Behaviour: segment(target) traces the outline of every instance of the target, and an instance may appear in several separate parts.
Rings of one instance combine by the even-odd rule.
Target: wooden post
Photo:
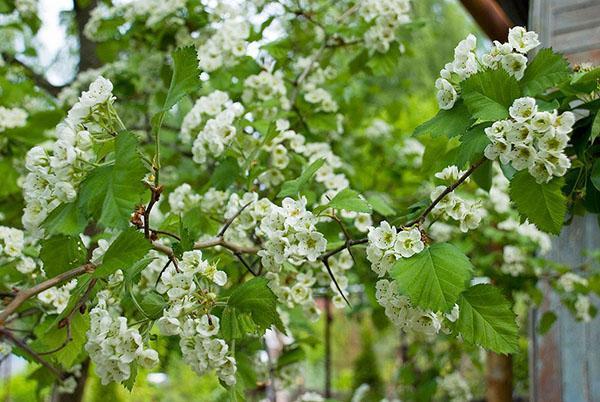
[[[497,354],[493,352],[487,352],[486,365],[486,402],[511,402],[513,386],[512,356],[508,355]]]

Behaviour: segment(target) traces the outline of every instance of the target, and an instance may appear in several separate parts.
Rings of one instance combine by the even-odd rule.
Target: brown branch
[[[144,236],[148,239],[150,239],[150,215],[153,207],[158,201],[163,190],[163,186],[150,186],[151,193],[151,197],[147,207],[144,210]]]
[[[65,378],[65,374],[56,367],[52,365],[46,360],[39,355],[39,354],[29,347],[26,342],[16,337],[9,331],[3,328],[0,328],[0,334],[7,339],[16,346],[22,349],[28,354],[37,362],[45,367],[53,373],[59,380],[63,380]]]
[[[217,238],[223,237],[223,236],[228,229],[236,218],[240,216],[241,214],[252,202],[249,202],[241,207],[232,217],[227,220],[217,235]]]
[[[96,267],[93,263],[87,263],[85,264],[67,271],[27,289],[21,290],[9,304],[5,309],[0,312],[0,330],[9,317],[13,313],[25,302],[30,298],[61,283],[87,273],[93,272]]]
[[[413,225],[422,223],[429,214],[442,199],[447,195],[452,192],[460,185],[479,167],[488,159],[482,158],[473,164],[463,175],[459,177],[457,181],[446,187],[446,188],[416,219],[406,224],[405,227],[413,226]]]

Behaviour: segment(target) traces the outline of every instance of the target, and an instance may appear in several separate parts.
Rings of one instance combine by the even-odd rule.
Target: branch
[[[26,73],[34,82],[37,86],[45,90],[53,96],[57,96],[63,87],[61,86],[56,86],[47,81],[47,80],[43,75],[36,72],[29,66],[19,60],[12,55],[5,53],[1,53],[1,57],[5,59],[7,62],[15,64],[21,67]]]
[[[251,201],[240,208],[232,217],[227,220],[217,235],[217,238],[222,237],[233,222],[236,218],[240,216],[243,211],[251,204],[252,204],[252,201]]]
[[[52,365],[46,360],[28,346],[25,341],[15,337],[11,332],[3,328],[0,328],[0,335],[6,338],[12,343],[16,346],[22,349],[26,352],[37,362],[45,367],[53,373],[59,380],[64,380],[65,374],[56,367]]]
[[[25,302],[30,298],[61,283],[87,273],[93,272],[96,267],[93,263],[87,263],[86,264],[79,266],[56,276],[27,289],[19,291],[13,300],[8,305],[5,309],[0,312],[0,331],[9,317],[13,313]]]
[[[148,240],[150,237],[150,214],[153,207],[158,201],[163,190],[163,186],[150,186],[151,193],[151,197],[147,207],[144,210],[144,235]]]
[[[447,187],[416,219],[406,224],[405,227],[413,226],[413,225],[422,223],[428,215],[443,198],[447,195],[452,192],[460,185],[479,167],[486,161],[486,158],[482,158],[476,162],[460,177],[459,177],[457,181]]]

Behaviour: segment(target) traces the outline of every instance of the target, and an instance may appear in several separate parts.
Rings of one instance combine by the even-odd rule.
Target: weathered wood
[[[493,352],[487,352],[486,363],[486,402],[511,402],[512,400],[513,381],[512,356],[497,354]]]

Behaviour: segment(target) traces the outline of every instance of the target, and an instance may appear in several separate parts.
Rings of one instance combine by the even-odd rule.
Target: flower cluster
[[[438,384],[440,388],[448,397],[450,402],[456,402],[467,401],[472,400],[472,394],[468,384],[461,374],[460,372],[456,371],[452,373],[437,379]]]
[[[194,135],[195,137],[192,147],[193,160],[200,164],[206,162],[208,154],[216,157],[220,156],[228,145],[233,141],[237,132],[234,121],[244,113],[244,107],[239,103],[231,101],[226,93],[218,90],[206,96],[199,98],[183,120],[180,136],[181,140],[185,143],[190,143]],[[204,115],[210,117],[202,127],[202,124]]]
[[[210,370],[215,369],[218,376],[226,385],[231,386],[236,383],[236,379],[235,375],[237,370],[236,360],[229,353],[229,347],[225,341],[216,337],[219,330],[219,321],[218,317],[211,315],[204,315],[200,318],[194,319],[190,318],[186,320],[182,327],[180,335],[180,346],[182,354],[184,360],[197,374],[202,375]]]
[[[0,132],[10,129],[25,126],[28,115],[26,111],[20,108],[7,108],[0,105]]]
[[[319,66],[315,68],[313,65],[315,63],[313,57],[300,57],[294,67],[299,75],[306,71],[310,71],[310,74],[300,83],[301,87],[304,92],[304,100],[309,103],[317,106],[317,111],[322,111],[328,113],[333,113],[337,112],[339,106],[330,93],[321,86],[327,81],[334,79],[337,73],[335,69],[330,66],[323,68]]]
[[[225,20],[216,28],[216,32],[198,48],[197,53],[198,63],[200,70],[208,72],[214,71],[224,65],[230,65],[234,63],[235,59],[246,55],[247,42],[250,32],[250,27],[247,21],[240,18],[230,18]]]
[[[138,330],[128,326],[127,318],[121,316],[115,317],[108,310],[106,300],[100,297],[98,303],[90,312],[90,328],[87,333],[88,338],[85,348],[96,365],[96,373],[100,378],[103,385],[113,382],[120,382],[129,379],[131,372],[131,364],[136,363],[145,368],[153,368],[158,362],[158,353],[150,348],[144,348],[142,338]]]
[[[559,115],[557,111],[538,111],[538,107],[534,98],[526,97],[516,99],[508,110],[511,118],[494,122],[492,126],[485,129],[486,136],[490,139],[491,143],[485,149],[484,153],[487,158],[493,160],[497,158],[504,164],[510,163],[518,171],[525,169],[540,183],[548,182],[555,176],[563,176],[572,164],[564,152],[569,140],[569,134],[572,130],[575,119],[573,113],[567,111]]]
[[[170,193],[168,199],[169,205],[172,213],[176,214],[180,214],[192,208],[197,205],[202,197],[193,191],[191,187],[188,183],[184,183],[179,186]]]
[[[67,307],[69,300],[70,296],[70,292],[77,286],[77,280],[73,280],[60,287],[54,287],[46,290],[38,294],[38,299],[43,303],[52,306],[54,309],[50,312],[60,313]]]
[[[10,355],[12,350],[12,346],[8,343],[0,341],[0,360],[3,360],[6,356]]]
[[[24,232],[15,228],[0,226],[0,264],[12,261],[20,257],[25,246]]]
[[[38,0],[15,0],[14,5],[18,12],[22,15],[27,17],[32,16],[37,14],[38,10]]]
[[[419,229],[415,227],[405,229],[398,231],[394,226],[390,226],[388,222],[382,221],[378,227],[370,227],[368,235],[367,258],[371,263],[371,269],[381,277],[388,273],[398,259],[404,258],[408,258],[420,252],[424,249],[424,244],[421,238],[421,233]]]
[[[373,25],[366,31],[364,38],[366,46],[379,52],[384,53],[389,50],[391,42],[396,41],[396,31],[399,26],[410,22],[410,18],[409,13],[411,8],[409,0],[392,0],[383,2],[376,0],[366,0],[360,2],[359,12],[360,16]]]
[[[33,230],[37,228],[50,212],[62,202],[69,202],[75,200],[77,188],[87,172],[92,168],[96,157],[93,147],[93,137],[89,130],[101,129],[97,124],[96,113],[105,113],[98,110],[100,106],[111,103],[113,99],[111,82],[100,76],[90,86],[88,91],[83,92],[79,100],[69,111],[67,117],[56,129],[57,139],[48,150],[41,146],[33,147],[27,154],[25,167],[29,172],[23,183],[23,192],[26,203],[22,220],[24,227]]]
[[[448,217],[459,222],[460,231],[464,232],[477,228],[480,224],[486,212],[482,206],[480,201],[471,201],[463,199],[454,192],[450,192],[443,197],[435,206],[432,212],[432,216],[446,218]],[[436,178],[443,180],[449,183],[456,182],[465,172],[461,171],[455,166],[448,166],[441,171],[435,174]],[[441,185],[434,188],[430,195],[430,199],[433,201],[446,191],[447,186]]]
[[[376,298],[379,304],[384,307],[386,316],[398,327],[408,333],[420,333],[429,336],[437,334],[442,327],[442,322],[440,317],[436,313],[419,309],[412,306],[408,297],[399,293],[399,287],[395,281],[391,281],[384,279],[380,279],[376,284]]]
[[[244,90],[242,96],[243,103],[248,103],[253,101],[266,102],[275,100],[278,101],[282,109],[287,110],[289,109],[290,105],[289,99],[287,97],[287,91],[282,71],[271,72],[262,70],[259,74],[248,76],[244,82]]]
[[[576,312],[576,317],[585,322],[591,322],[592,317],[591,310],[592,305],[589,296],[581,294],[578,294],[574,305]]]
[[[567,272],[560,277],[557,282],[564,291],[569,292],[573,292],[575,289],[575,285],[580,285],[586,287],[588,286],[588,280],[576,274],[571,272]]]
[[[506,245],[503,249],[503,262],[501,268],[502,272],[513,276],[517,276],[525,271],[525,267],[526,257],[523,252],[519,247],[511,245]]]
[[[518,80],[522,79],[527,63],[527,58],[525,54],[539,45],[537,34],[526,30],[522,27],[514,27],[509,30],[509,43],[501,43],[496,40],[490,52],[479,58],[475,52],[476,48],[476,37],[470,34],[458,44],[454,51],[454,60],[446,64],[440,72],[440,77],[436,81],[435,85],[438,90],[437,95],[438,104],[441,109],[449,110],[453,107],[459,95],[460,89],[460,82],[484,68],[498,69],[503,68],[509,75],[513,76]]]

